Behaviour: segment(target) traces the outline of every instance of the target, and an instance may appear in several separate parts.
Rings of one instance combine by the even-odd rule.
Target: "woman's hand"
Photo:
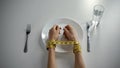
[[[60,33],[60,29],[61,29],[58,25],[54,25],[49,31],[49,40],[58,40],[59,35]]]
[[[66,25],[68,26],[65,26],[64,30],[64,34],[67,39],[71,41],[78,41],[77,37],[78,37],[77,33],[71,25]]]

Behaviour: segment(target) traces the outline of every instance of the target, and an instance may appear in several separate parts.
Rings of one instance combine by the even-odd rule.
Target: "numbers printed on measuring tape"
[[[72,45],[79,44],[79,42],[73,41],[48,41],[48,44],[55,44],[68,45]]]

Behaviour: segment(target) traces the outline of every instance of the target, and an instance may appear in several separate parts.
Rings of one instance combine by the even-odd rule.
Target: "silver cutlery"
[[[86,24],[87,28],[86,26],[87,32],[87,52],[90,52],[90,36],[88,35],[90,26],[87,22]]]
[[[24,50],[24,53],[27,53],[28,49],[28,35],[30,34],[31,30],[31,24],[27,24],[26,33],[26,38]]]

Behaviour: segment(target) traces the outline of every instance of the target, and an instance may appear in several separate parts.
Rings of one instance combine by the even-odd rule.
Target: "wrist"
[[[48,39],[47,43],[47,47],[46,47],[48,51],[51,50],[55,50],[56,45],[52,43],[52,42],[56,41],[52,39]]]
[[[55,48],[49,48],[48,51],[55,51]]]
[[[82,53],[80,52],[75,52],[74,55],[78,55]]]
[[[79,41],[78,43],[77,41],[74,45],[73,49],[73,53],[76,54],[77,54],[81,53],[81,49]]]

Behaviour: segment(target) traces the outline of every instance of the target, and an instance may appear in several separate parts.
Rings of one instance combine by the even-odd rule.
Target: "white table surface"
[[[82,47],[84,60],[87,68],[120,68],[120,41],[120,29],[120,13],[120,1],[118,0],[5,0],[1,0],[0,3],[1,3],[0,10],[0,48],[0,68],[46,68],[47,64],[47,53],[41,48],[41,44],[40,35],[41,30],[45,24],[55,19],[62,18],[62,17],[71,18],[76,20],[81,24],[84,31],[84,38]],[[98,32],[91,41],[91,51],[89,54],[86,50],[86,36],[85,23],[91,19],[92,11],[92,9],[95,4],[100,4],[104,5],[105,9],[105,11],[101,21],[100,28]],[[56,54],[56,56],[57,64],[58,68],[73,68],[74,64],[74,55],[72,54]],[[30,35],[29,34],[28,49],[28,53],[24,53],[23,50],[25,42],[25,34],[26,24],[31,24],[32,26],[32,31]]]

